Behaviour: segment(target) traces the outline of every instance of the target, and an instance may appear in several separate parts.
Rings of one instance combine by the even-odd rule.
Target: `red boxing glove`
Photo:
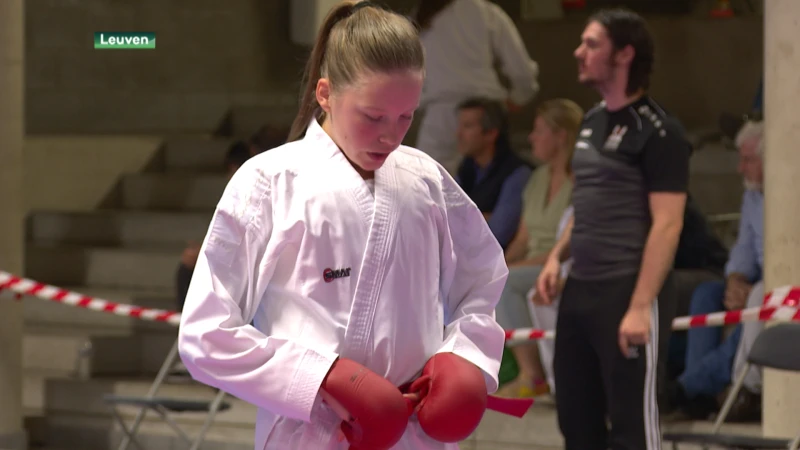
[[[387,380],[358,363],[349,359],[339,358],[333,364],[321,385],[323,399],[344,419],[340,428],[353,449],[364,450],[388,450],[401,439],[407,426],[409,414],[407,402],[398,388]]]
[[[482,370],[472,363],[463,358],[452,353],[438,353],[429,359],[423,369],[422,376],[410,384],[409,392],[418,393],[420,398],[417,410],[418,422],[426,434],[437,441],[449,443],[463,441],[477,428],[486,410],[488,397],[485,379]]]

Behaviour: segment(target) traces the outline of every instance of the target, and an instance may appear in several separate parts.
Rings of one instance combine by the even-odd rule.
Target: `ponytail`
[[[325,56],[326,49],[331,32],[336,23],[350,15],[353,11],[354,3],[350,2],[342,2],[331,10],[325,18],[317,37],[310,56],[307,62],[302,83],[304,87],[300,100],[299,110],[292,124],[287,141],[292,142],[302,138],[319,105],[316,99],[316,88],[318,80],[322,77],[321,71]]]

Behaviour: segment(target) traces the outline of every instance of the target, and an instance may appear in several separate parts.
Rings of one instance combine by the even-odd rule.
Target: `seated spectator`
[[[754,288],[761,280],[763,265],[763,168],[762,163],[764,122],[747,122],[736,137],[736,145],[739,151],[739,171],[743,176],[746,190],[743,198],[739,232],[725,269],[725,281],[714,281],[702,284],[693,293],[689,311],[691,315],[712,313],[727,310],[731,311],[743,309],[748,305],[760,305],[763,301],[763,287]],[[676,382],[671,385],[669,391],[669,407],[693,418],[705,419],[719,408],[718,398],[731,382],[733,364],[742,334],[742,325],[737,325],[728,336],[723,336],[723,329],[718,327],[693,328],[688,331],[685,369]],[[751,342],[741,345],[742,349],[750,349]],[[743,397],[750,393],[754,397],[758,394],[745,390]],[[737,420],[736,414],[732,414],[729,419]],[[742,406],[740,413],[748,412]],[[747,389],[757,389],[752,385]]]
[[[676,379],[684,370],[686,350],[686,331],[672,331],[672,322],[676,316],[685,316],[689,314],[689,306],[693,292],[701,284],[710,281],[722,281],[724,277],[724,268],[728,258],[728,252],[725,246],[709,224],[705,215],[699,208],[691,195],[688,195],[685,209],[683,227],[673,264],[669,295],[660,295],[658,304],[659,316],[658,382],[657,387],[661,405],[667,404],[666,393],[666,381]]]
[[[177,311],[182,311],[186,296],[200,249],[200,243],[191,240],[182,253],[181,260],[176,275],[176,301]],[[251,156],[250,147],[247,142],[237,141],[229,148],[224,162],[226,173],[229,179]]]
[[[546,303],[536,291],[535,285],[528,294],[530,301],[530,317],[533,328],[548,330],[554,330],[556,326],[560,296],[567,278],[572,263],[572,259],[568,259],[561,264],[560,282],[551,304]],[[544,393],[548,390],[555,395],[555,386],[553,368],[553,360],[555,349],[555,341],[551,339],[540,339],[535,341],[537,353],[534,363],[534,376],[547,380],[547,390],[541,389],[545,385],[538,383],[539,390],[536,394]],[[559,225],[557,239],[561,236],[573,214],[573,209],[571,205],[565,210]],[[511,391],[510,396],[515,394]]]
[[[583,110],[571,100],[555,99],[542,103],[537,110],[534,128],[529,138],[532,145],[534,158],[544,163],[533,174],[525,189],[523,200],[523,215],[518,225],[516,235],[506,251],[506,258],[509,268],[509,275],[497,309],[497,321],[506,329],[531,328],[532,322],[526,295],[535,283],[546,257],[555,244],[558,225],[569,205],[573,185],[570,168],[572,154],[583,116]],[[519,367],[519,376],[502,388],[498,395],[509,397],[528,397],[547,393],[546,374],[542,372],[538,348],[535,342],[517,344],[510,347]]]
[[[501,103],[484,99],[476,98],[465,101],[458,106],[458,125],[457,138],[459,151],[464,158],[458,169],[456,180],[462,188],[485,216],[491,230],[503,249],[507,246],[513,237],[520,219],[522,207],[522,193],[531,173],[531,169],[524,160],[515,154],[509,143],[508,137],[506,111]]]

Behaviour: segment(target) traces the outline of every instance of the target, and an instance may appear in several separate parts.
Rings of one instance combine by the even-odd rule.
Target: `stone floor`
[[[108,450],[115,449],[121,435],[118,425],[112,422],[106,407],[99,400],[105,392],[126,395],[141,395],[148,385],[144,380],[140,382],[95,379],[86,381],[74,380],[50,381],[48,385],[45,427],[34,433],[39,450]],[[518,419],[488,411],[475,433],[459,445],[462,450],[552,450],[564,448],[557,424],[554,404],[546,398],[535,404],[524,418]],[[210,429],[202,449],[207,450],[252,450],[252,436],[255,418],[255,406],[230,396],[231,409],[219,415]],[[139,436],[145,448],[163,450],[184,450],[188,447],[164,424],[151,415],[143,424]],[[207,387],[192,384],[166,384],[160,395],[182,398],[212,398],[215,392]],[[709,432],[711,427],[711,422],[662,423],[662,431],[684,431]],[[205,415],[197,413],[187,413],[177,419],[188,434],[195,435]],[[722,432],[756,436],[761,434],[761,424],[746,425],[725,425]],[[136,410],[123,408],[120,412],[130,421]],[[679,450],[693,450],[701,447],[682,445]],[[70,443],[66,446],[54,446],[53,443]]]
[[[491,412],[487,413],[479,428],[474,435],[460,445],[461,450],[554,450],[563,448],[563,442],[557,423],[554,404],[548,399],[543,399],[535,404],[524,418],[516,419]],[[673,431],[710,432],[713,423],[707,422],[675,422],[673,423],[662,423],[662,433]],[[761,436],[761,424],[726,425],[722,429],[722,433],[731,433],[752,436]],[[679,450],[691,450],[700,449],[700,446],[687,445],[681,444]],[[664,443],[663,449],[671,448],[671,444]]]

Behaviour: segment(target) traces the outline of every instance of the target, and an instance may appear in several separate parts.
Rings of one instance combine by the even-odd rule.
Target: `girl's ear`
[[[316,99],[322,110],[326,113],[330,113],[330,96],[331,92],[329,79],[325,78],[320,78],[317,83],[316,90]]]

